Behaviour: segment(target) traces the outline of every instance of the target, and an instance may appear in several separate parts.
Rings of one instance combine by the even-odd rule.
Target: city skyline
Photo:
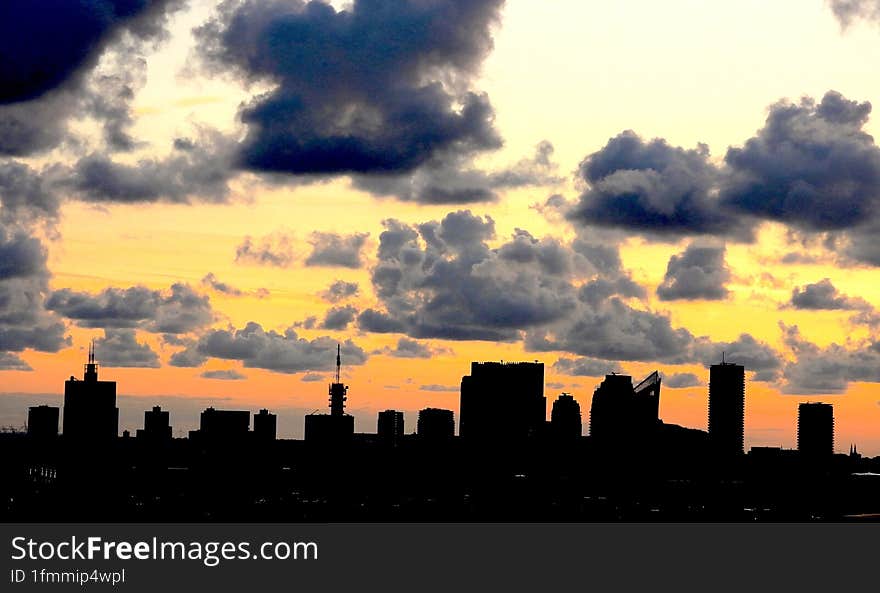
[[[875,232],[880,226],[880,121],[870,108],[880,100],[880,13],[875,2],[834,0],[761,2],[558,2],[552,8],[521,0],[302,3],[271,1],[153,0],[122,8],[110,0],[102,21],[77,1],[49,19],[34,1],[11,0],[0,22],[0,83],[0,426],[22,425],[28,404],[61,404],[61,384],[81,365],[94,338],[102,371],[118,383],[120,425],[135,430],[143,412],[159,404],[188,431],[206,406],[277,412],[279,436],[302,438],[302,415],[325,406],[337,343],[345,360],[341,382],[353,386],[348,407],[360,432],[383,410],[403,410],[409,431],[422,408],[458,409],[459,381],[472,361],[543,361],[547,420],[556,395],[570,392],[586,417],[595,388],[609,371],[641,378],[662,369],[661,419],[706,431],[709,368],[724,357],[746,367],[745,446],[796,446],[799,403],[833,403],[836,447],[880,456],[880,253]]]

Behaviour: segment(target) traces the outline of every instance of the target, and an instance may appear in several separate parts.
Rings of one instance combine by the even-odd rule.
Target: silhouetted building
[[[434,442],[448,440],[454,436],[454,414],[452,410],[439,409],[435,408],[427,408],[420,411],[418,415],[417,426],[417,433],[421,440]]]
[[[800,403],[798,409],[797,449],[801,455],[813,457],[829,457],[833,454],[834,446],[834,427],[833,406],[830,404],[814,402],[816,403]]]
[[[199,437],[205,440],[213,442],[239,442],[247,437],[250,426],[250,411],[219,410],[209,407],[201,413],[200,420]]]
[[[659,373],[655,371],[634,387],[631,376],[614,374],[607,375],[594,392],[591,404],[590,419],[590,436],[597,442],[631,443],[651,435],[659,424],[659,404],[661,381]]]
[[[465,440],[501,443],[520,440],[541,433],[546,421],[546,400],[543,394],[544,382],[544,363],[519,362],[515,363],[491,362],[472,362],[471,374],[462,378],[461,387],[459,434]]]
[[[162,410],[160,406],[155,406],[149,411],[145,411],[144,416],[144,428],[136,431],[136,437],[140,439],[146,439],[150,441],[169,441],[172,437],[172,428],[170,424],[170,412]]]
[[[63,434],[66,440],[89,441],[114,439],[118,434],[118,409],[116,405],[116,381],[99,381],[95,357],[94,344],[90,344],[88,362],[85,366],[84,380],[80,381],[71,376],[65,383],[63,426]]]
[[[378,412],[377,427],[377,431],[379,440],[384,443],[395,445],[402,439],[404,432],[404,416],[403,412],[394,410],[386,410]]]
[[[744,412],[745,390],[745,370],[743,366],[722,361],[721,364],[711,365],[710,370],[708,407],[708,431],[711,445],[716,453],[723,456],[736,456],[744,453]]]
[[[553,436],[557,438],[568,439],[579,438],[582,434],[582,421],[580,405],[573,396],[567,393],[562,393],[554,402],[552,406],[550,426]]]
[[[276,440],[277,434],[277,416],[271,413],[266,409],[261,409],[258,414],[254,415],[254,423],[253,430],[256,440],[262,442],[267,442]]]
[[[27,433],[29,437],[39,440],[50,440],[58,437],[59,419],[59,408],[46,405],[41,405],[28,408],[28,418]]]
[[[354,417],[344,413],[348,387],[341,382],[341,348],[337,344],[336,371],[335,381],[329,385],[329,400],[330,414],[310,414],[305,416],[305,424],[304,437],[306,441],[315,441],[329,443],[343,443],[351,441],[354,433]]]

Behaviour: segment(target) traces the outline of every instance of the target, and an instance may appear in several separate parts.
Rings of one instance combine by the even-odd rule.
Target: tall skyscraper
[[[98,366],[95,360],[95,350],[93,342],[89,349],[88,361],[85,367],[84,378],[81,382],[72,376],[65,383],[63,423],[63,434],[66,441],[97,441],[113,439],[118,436],[118,409],[116,405],[116,381],[98,381]]]
[[[491,362],[472,362],[471,375],[462,377],[460,408],[459,433],[465,440],[501,443],[520,440],[540,433],[546,421],[546,400],[543,394],[544,380],[544,363],[519,362],[515,363]]]
[[[831,404],[814,402],[816,403],[800,403],[798,409],[797,447],[800,454],[813,457],[829,457],[833,454],[834,446],[834,423],[833,408]]]
[[[247,438],[250,426],[250,412],[235,410],[218,410],[210,407],[201,412],[200,419],[199,437],[209,442],[218,443],[240,442]]]
[[[385,410],[378,413],[377,426],[377,431],[379,440],[384,443],[394,445],[398,444],[404,433],[404,416],[403,412],[394,410]]]
[[[744,414],[745,392],[745,371],[744,366],[723,361],[719,364],[711,365],[710,370],[708,408],[708,430],[710,442],[716,454],[724,456],[737,456],[744,452]]]
[[[582,436],[582,419],[580,406],[573,396],[567,393],[562,393],[554,402],[552,406],[550,423],[551,431],[554,437],[564,439],[573,439]]]

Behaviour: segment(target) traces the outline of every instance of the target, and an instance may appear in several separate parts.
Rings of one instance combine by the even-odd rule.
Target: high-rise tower
[[[833,408],[832,404],[813,402],[815,403],[800,403],[798,409],[797,449],[801,455],[815,457],[829,457],[833,454],[834,442],[834,423]]]
[[[319,442],[335,445],[341,444],[351,441],[354,433],[354,417],[345,413],[345,403],[347,399],[348,386],[344,385],[341,380],[341,347],[338,343],[337,349],[335,381],[329,385],[329,400],[330,414],[323,414],[313,413],[305,416],[305,428],[304,437],[306,441]]]
[[[722,358],[722,363],[710,366],[708,409],[708,427],[709,439],[716,454],[727,457],[741,455],[744,450],[744,414],[745,392],[745,366],[725,362]]]
[[[329,396],[330,412],[332,416],[344,416],[345,403],[347,400],[347,393],[348,387],[343,384],[340,377],[341,365],[341,349],[339,344],[337,344],[336,371],[335,378],[335,382],[330,384],[329,389]]]

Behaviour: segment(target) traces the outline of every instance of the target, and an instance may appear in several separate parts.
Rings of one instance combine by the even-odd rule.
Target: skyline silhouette
[[[64,430],[59,432],[59,408],[31,406],[27,433],[0,433],[0,451],[5,477],[3,519],[41,521],[111,520],[234,521],[319,520],[323,521],[370,520],[849,520],[880,519],[880,458],[864,458],[853,443],[847,455],[834,453],[833,406],[816,402],[799,404],[797,450],[753,446],[746,455],[742,448],[743,396],[747,397],[743,366],[725,361],[711,367],[709,432],[666,423],[658,415],[663,380],[656,371],[634,386],[630,376],[610,373],[595,390],[588,417],[589,435],[583,435],[584,418],[576,401],[566,392],[554,400],[548,421],[543,394],[543,364],[538,362],[475,362],[462,380],[461,401],[466,410],[456,436],[454,411],[427,407],[420,411],[415,432],[407,433],[401,412],[389,409],[378,413],[375,432],[354,432],[354,419],[345,413],[348,387],[341,382],[341,356],[337,352],[335,381],[329,385],[328,414],[305,414],[305,440],[277,439],[277,417],[267,408],[255,413],[209,407],[202,411],[198,428],[184,438],[172,438],[172,417],[158,405],[144,412],[143,428],[117,436],[116,382],[98,379],[98,366],[91,346],[82,381],[71,377],[65,384]],[[810,484],[811,494],[792,498],[793,490]]]

